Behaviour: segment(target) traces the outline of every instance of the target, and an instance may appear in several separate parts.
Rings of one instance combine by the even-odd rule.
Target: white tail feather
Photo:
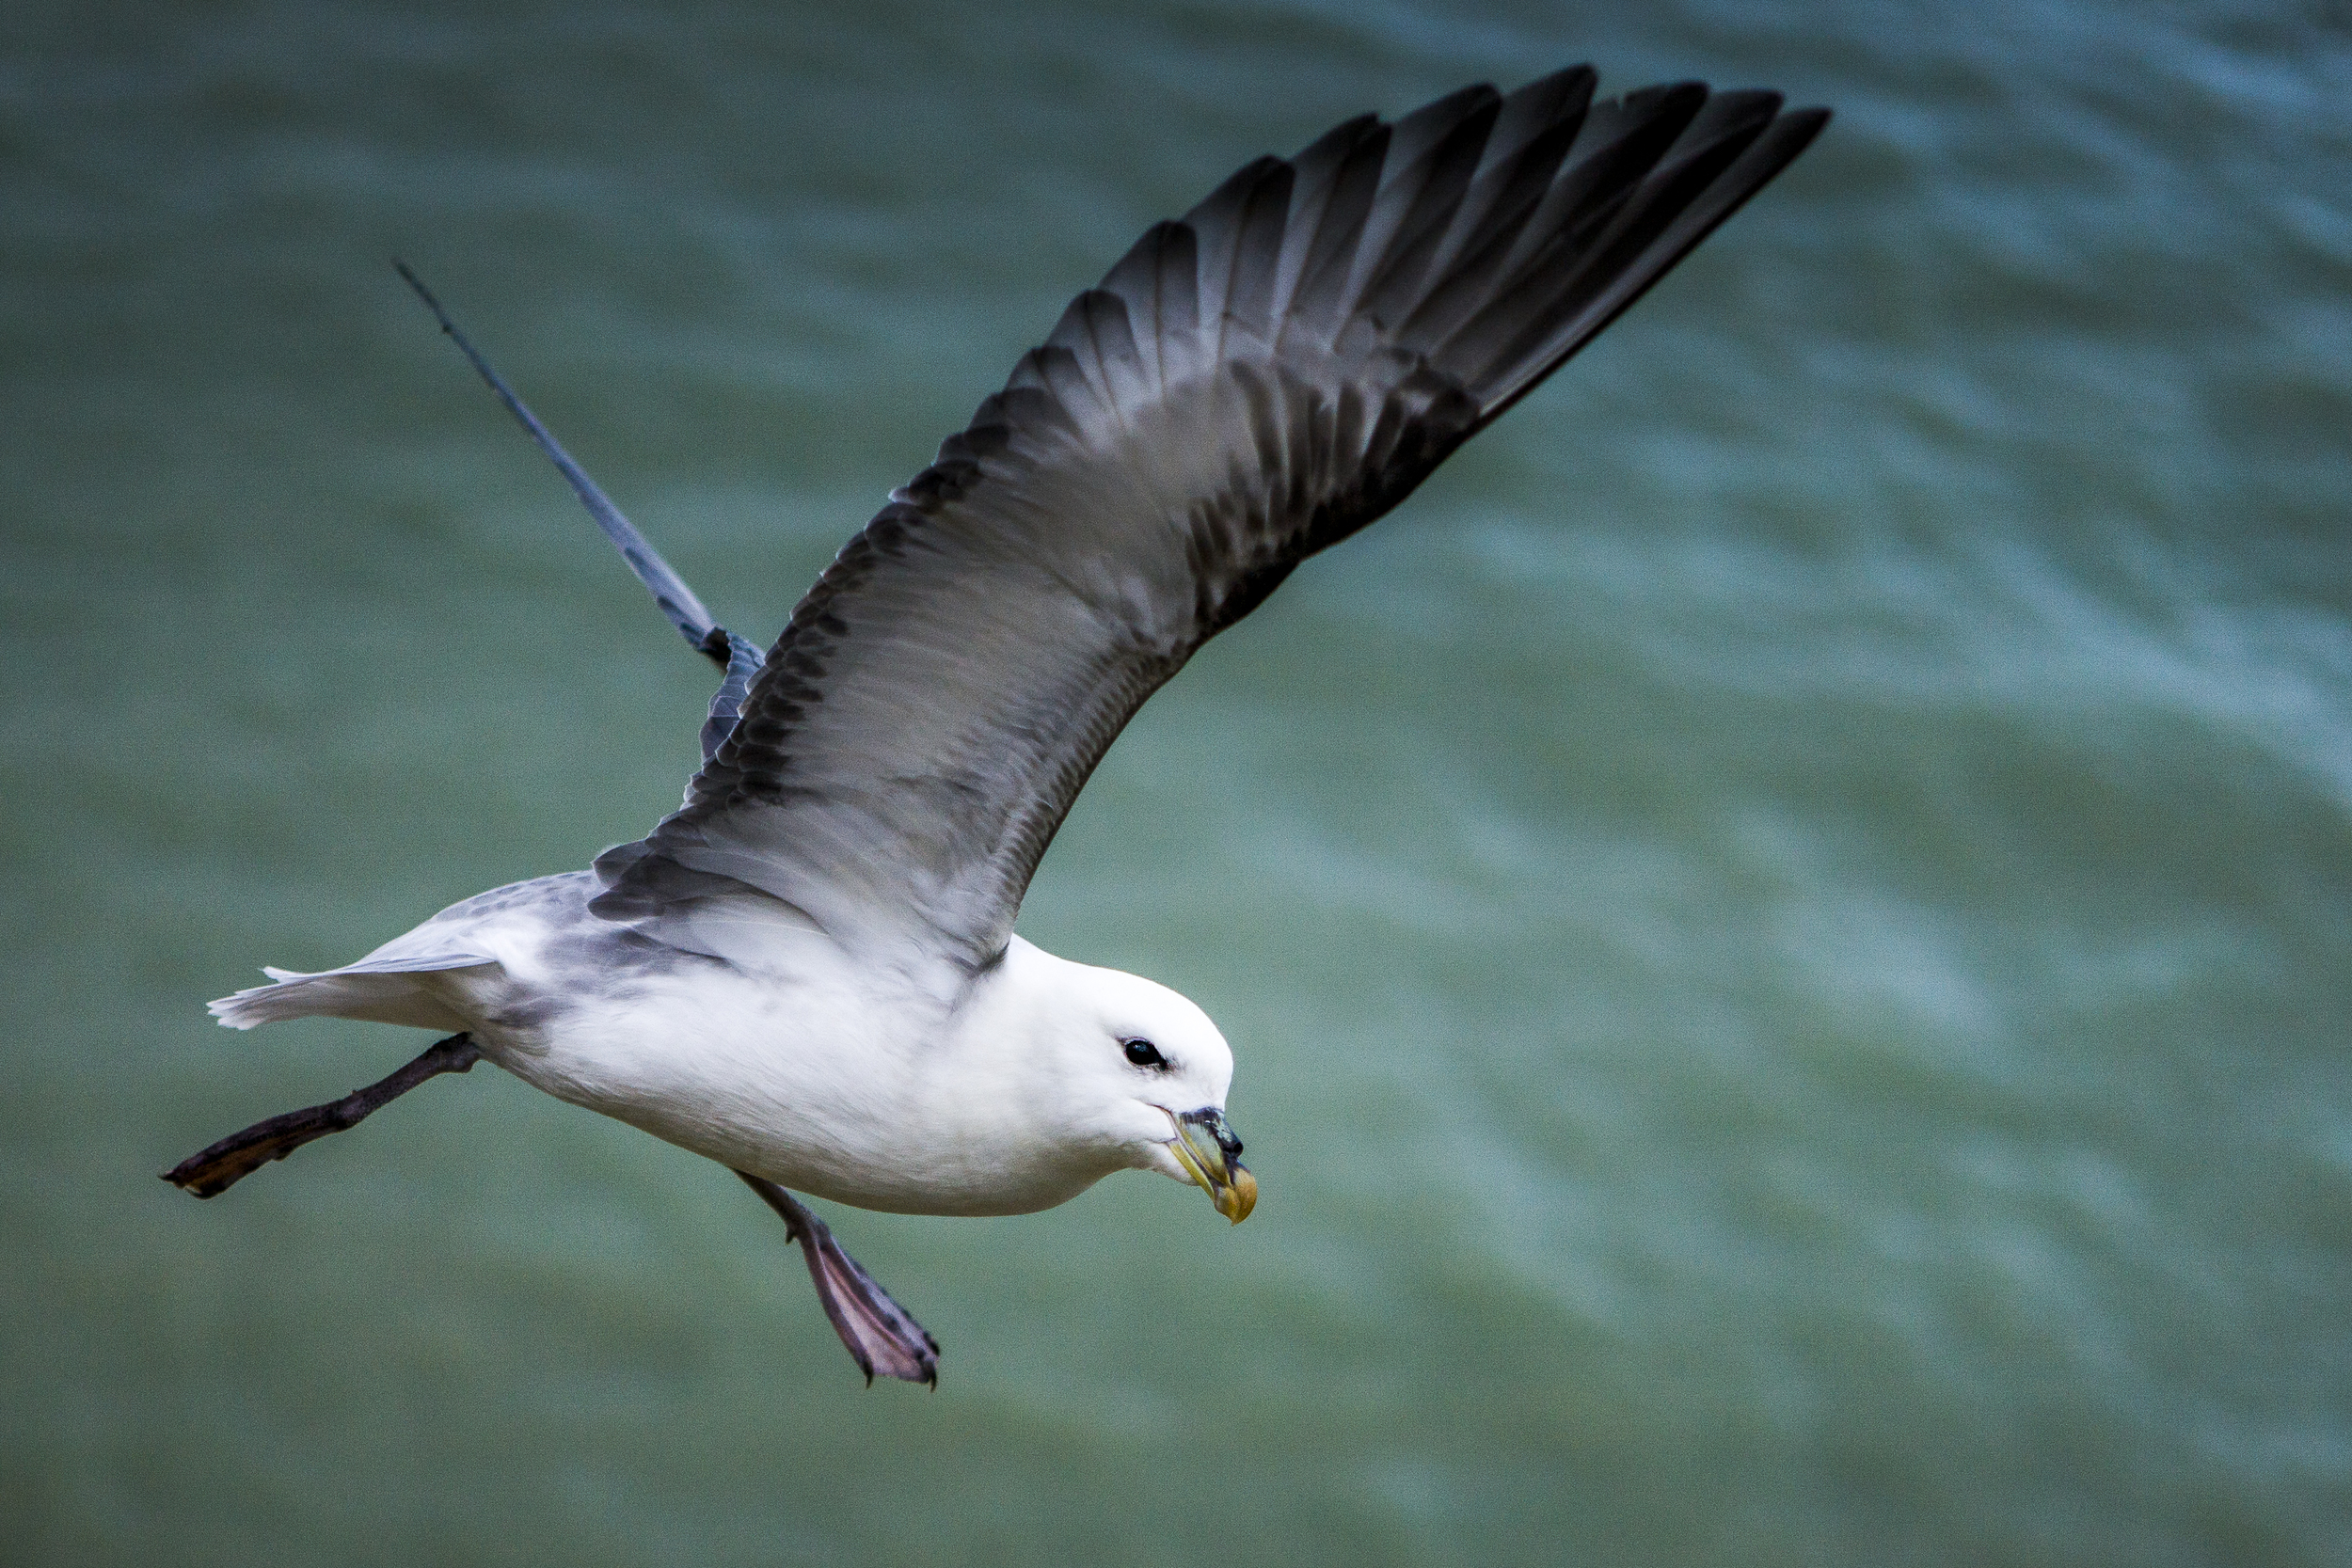
[[[302,1017],[332,1017],[451,1031],[464,1030],[469,1023],[451,1007],[445,989],[433,979],[447,971],[497,965],[497,960],[482,954],[445,954],[372,958],[337,970],[308,974],[263,967],[273,984],[245,990],[208,1004],[209,1009],[223,1026],[241,1030]]]

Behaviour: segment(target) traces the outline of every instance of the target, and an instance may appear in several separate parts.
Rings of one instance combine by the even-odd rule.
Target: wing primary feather
[[[1427,347],[1433,360],[1474,388],[1482,388],[1513,364],[1512,346],[1586,272],[1598,241],[1704,105],[1708,90],[1696,83],[1645,90],[1596,105],[1584,120],[1551,187],[1525,220],[1504,256],[1489,269],[1498,281],[1487,300]]]
[[[1096,292],[1106,293],[1121,299],[1130,313],[1130,334],[1138,370],[1148,387],[1154,392],[1167,385],[1167,369],[1163,359],[1161,258],[1173,225],[1165,221],[1153,225],[1104,276]]]
[[[1351,302],[1362,300],[1402,237],[1408,244],[1412,220],[1451,195],[1458,198],[1458,186],[1449,191],[1443,180],[1453,169],[1443,156],[1447,144],[1466,131],[1483,145],[1484,135],[1499,109],[1502,98],[1490,85],[1479,84],[1454,92],[1398,120],[1385,152],[1377,194],[1367,218],[1343,293]]]
[[[1295,172],[1292,199],[1269,309],[1274,321],[1287,325],[1297,292],[1338,187],[1338,177],[1355,149],[1370,135],[1386,132],[1376,116],[1366,114],[1340,124],[1290,159]]]
[[[1375,121],[1347,148],[1328,178],[1329,191],[1300,265],[1300,276],[1278,341],[1288,342],[1292,326],[1307,343],[1329,344],[1342,328],[1342,312],[1349,298],[1346,284],[1362,244],[1366,225],[1378,199],[1381,172],[1393,138],[1393,127]]]
[[[1267,155],[1247,165],[1186,215],[1183,223],[1196,234],[1200,282],[1197,310],[1205,328],[1203,347],[1210,364],[1224,358],[1231,327],[1239,325],[1248,337],[1261,340],[1267,336],[1267,312],[1274,297],[1283,233],[1295,175],[1290,164]]]
[[[1504,232],[1515,232],[1548,191],[1581,125],[1581,114],[1563,118],[1499,151],[1495,144],[1502,139],[1502,127],[1491,136],[1478,170],[1447,228],[1426,261],[1424,276],[1437,287],[1451,287],[1460,272],[1486,277],[1493,269],[1478,265],[1477,258],[1490,250],[1492,239]]]
[[[1500,417],[1576,350],[1602,330],[1809,146],[1832,117],[1827,109],[1811,108],[1783,113],[1760,133],[1644,251],[1605,296],[1482,397],[1481,427]]]
[[[1523,86],[1506,96],[1488,141],[1487,160],[1480,170],[1482,177],[1497,165],[1519,153],[1534,139],[1565,125],[1572,134],[1588,110],[1598,78],[1591,65],[1577,65]]]
[[[1684,83],[1646,88],[1593,105],[1581,123],[1553,186],[1521,229],[1518,242],[1499,265],[1499,274],[1512,278],[1523,274],[1535,250],[1559,234],[1587,230],[1593,217],[1625,197],[1634,183],[1654,166],[1705,103],[1708,92],[1703,84]]]
[[[1411,179],[1415,188],[1389,240],[1387,252],[1362,288],[1357,310],[1386,325],[1395,325],[1407,312],[1443,247],[1444,239],[1458,216],[1486,152],[1487,139],[1502,101],[1492,96],[1477,104],[1421,156],[1424,168]]]
[[[1430,285],[1396,326],[1401,341],[1440,345],[1470,316],[1493,299],[1504,282],[1503,261],[1551,186],[1578,127],[1573,119],[1554,127],[1479,176],[1479,183],[1463,205],[1479,209],[1458,216],[1441,249],[1426,267]]]
[[[1200,352],[1199,249],[1198,235],[1187,224],[1168,223],[1159,229],[1155,332],[1161,365],[1161,384],[1164,389],[1183,378],[1206,372],[1207,366]]]

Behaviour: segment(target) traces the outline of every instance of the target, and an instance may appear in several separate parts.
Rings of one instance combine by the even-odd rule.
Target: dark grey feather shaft
[[[727,673],[712,701],[701,736],[702,752],[707,761],[733,731],[750,686],[765,658],[758,646],[719,626],[697,596],[473,346],[435,295],[405,262],[395,260],[395,269],[437,318],[442,329],[557,468],[664,613],[688,641]]]
[[[436,317],[441,326],[485,381],[568,482],[580,500],[686,640],[723,668],[728,664],[723,634],[716,648],[709,644],[717,625],[706,607],[468,340],[434,294],[405,261],[394,261],[396,270]]]

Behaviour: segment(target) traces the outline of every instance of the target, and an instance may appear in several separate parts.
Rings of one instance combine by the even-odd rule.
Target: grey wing
[[[701,732],[702,753],[707,762],[732,731],[763,657],[757,646],[719,626],[700,599],[536,417],[460,329],[436,295],[405,261],[394,260],[395,270],[436,317],[444,332],[561,473],[659,607],[689,643],[725,672]]]
[[[691,943],[693,906],[755,890],[849,943],[910,942],[969,972],[1000,956],[1032,873],[1086,779],[1134,712],[1213,635],[1249,612],[1301,560],[1382,515],[1461,443],[1552,372],[1808,145],[1828,115],[1783,111],[1778,94],[1666,85],[1593,105],[1593,72],[1578,67],[1504,95],[1470,87],[1390,125],[1368,116],[1338,127],[1293,158],[1247,166],[1180,222],[1159,224],[1067,311],[1049,340],[847,546],[799,606],[751,687],[739,724],[650,836],[600,857],[597,912]]]

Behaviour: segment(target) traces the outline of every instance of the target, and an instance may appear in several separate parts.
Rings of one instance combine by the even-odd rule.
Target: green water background
[[[2352,1563],[2352,11],[2344,4],[1312,4],[411,7],[338,3],[0,8],[0,1560],[31,1563]],[[1052,950],[1149,973],[1201,1000],[1238,1048],[1233,1110],[1265,1197],[1238,1231],[1174,1184],[1122,1177],[1042,1217],[948,1222],[835,1212],[844,1238],[946,1343],[941,1390],[858,1386],[773,1219],[715,1166],[477,1071],[199,1206],[152,1174],[223,1132],[389,1070],[421,1037],[327,1022],[230,1036],[200,1011],[263,963],[331,965],[480,887],[579,865],[675,801],[708,682],[389,271],[405,255],[727,622],[764,640],[833,551],[1145,225],[1343,117],[1594,58],[1611,90],[1688,73],[1836,106],[1829,136],[1596,346],[1373,531],[1314,564],[1154,702],[1110,755],[1041,870],[1022,928]]]

